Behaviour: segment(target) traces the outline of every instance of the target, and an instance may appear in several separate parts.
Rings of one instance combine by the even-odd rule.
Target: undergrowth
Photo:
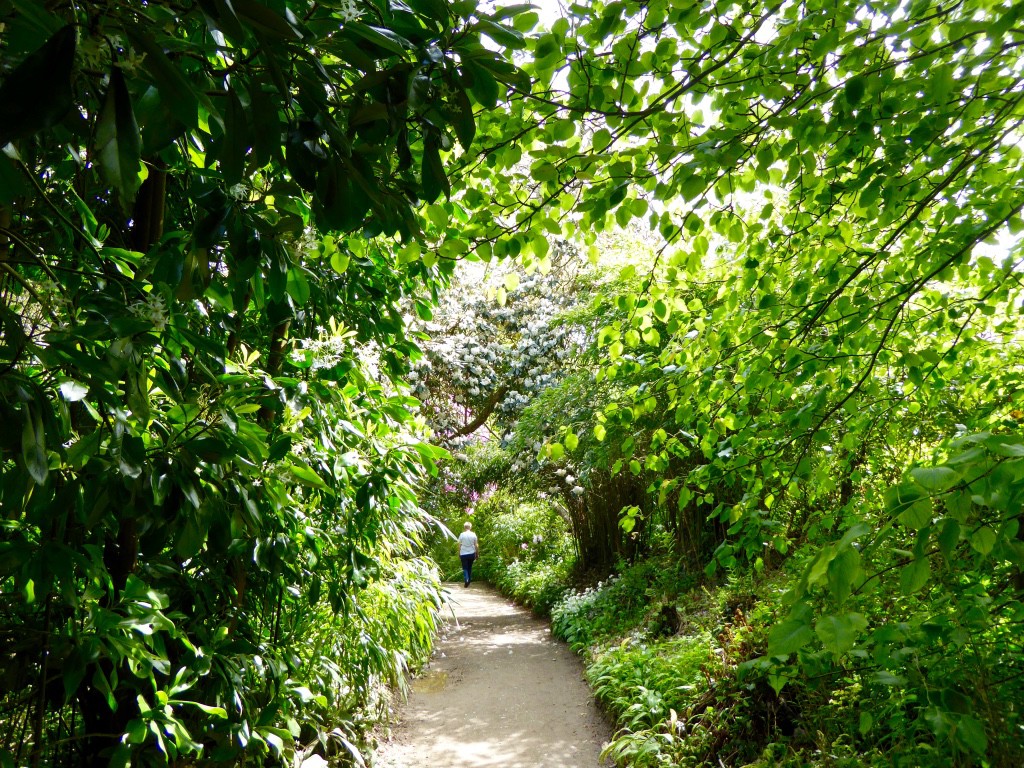
[[[584,656],[593,693],[615,721],[617,730],[603,753],[618,766],[641,768],[660,766],[688,768],[711,765],[756,767],[799,766],[817,767],[982,765],[961,752],[951,761],[948,746],[935,742],[917,715],[922,688],[879,683],[869,670],[829,666],[823,659],[821,676],[793,676],[781,688],[763,666],[769,630],[784,609],[784,594],[793,576],[786,573],[735,575],[722,585],[705,585],[670,567],[672,561],[656,558],[621,568],[620,573],[585,589],[567,592],[552,608],[553,632]]]

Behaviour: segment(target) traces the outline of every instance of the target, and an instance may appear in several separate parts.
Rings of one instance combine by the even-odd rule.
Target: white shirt
[[[458,539],[460,546],[460,555],[475,554],[478,549],[478,537],[472,530],[465,530],[459,535]]]

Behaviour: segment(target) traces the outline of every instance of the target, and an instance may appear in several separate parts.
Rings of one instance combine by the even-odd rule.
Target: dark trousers
[[[476,556],[475,552],[470,554],[464,554],[460,555],[464,576],[464,583],[467,585],[472,581],[472,567]]]

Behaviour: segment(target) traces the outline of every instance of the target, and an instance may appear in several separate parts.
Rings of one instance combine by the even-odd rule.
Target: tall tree
[[[476,9],[475,3],[242,0],[65,3],[7,0],[0,2],[0,391],[0,506],[5,511],[0,544],[0,635],[5,683],[0,701],[0,762],[22,764],[157,764],[203,754],[220,761],[290,760],[298,745],[319,737],[332,749],[353,749],[373,687],[427,647],[438,595],[428,566],[403,564],[426,526],[412,490],[438,455],[416,435],[409,406],[391,383],[411,351],[399,308],[406,297],[443,279],[450,262],[399,261],[392,245],[423,238],[417,207],[451,191],[442,153],[475,140],[474,104],[489,103],[497,82],[519,82],[515,67],[486,47],[479,36],[504,15]]]

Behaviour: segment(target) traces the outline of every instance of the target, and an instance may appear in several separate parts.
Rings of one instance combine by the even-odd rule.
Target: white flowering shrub
[[[416,329],[427,337],[420,345],[424,355],[413,362],[407,378],[413,394],[424,402],[425,412],[439,440],[457,449],[476,439],[486,423],[490,433],[502,437],[512,429],[518,416],[537,394],[558,382],[579,354],[588,336],[583,330],[563,321],[565,314],[578,306],[585,295],[581,290],[592,270],[573,246],[563,243],[555,247],[551,270],[521,276],[513,265],[491,270],[480,264],[470,264],[457,275],[442,307],[429,320],[421,320]]]

